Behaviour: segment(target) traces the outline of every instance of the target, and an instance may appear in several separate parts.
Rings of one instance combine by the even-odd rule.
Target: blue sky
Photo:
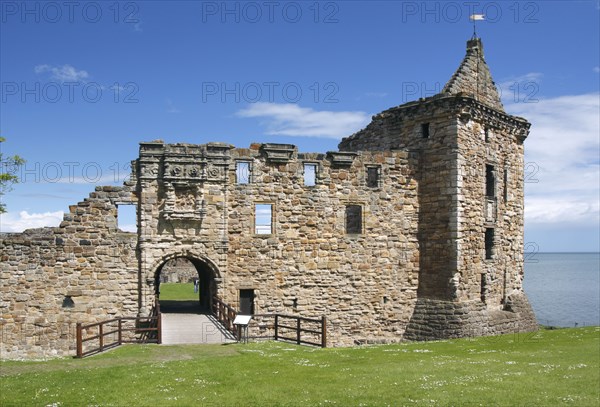
[[[293,143],[303,152],[335,150],[340,139],[364,127],[374,113],[439,91],[458,67],[473,29],[468,16],[474,12],[487,15],[476,27],[484,44],[486,60],[502,93],[506,111],[532,121],[532,131],[526,142],[526,239],[528,251],[599,251],[599,124],[600,120],[599,1],[424,2],[328,1],[221,2],[201,1],[124,1],[26,2],[1,0],[0,5],[0,134],[8,140],[2,146],[4,154],[18,153],[28,159],[19,184],[3,198],[10,211],[0,218],[2,231],[19,231],[25,228],[58,224],[68,206],[81,200],[97,185],[120,184],[127,174],[128,161],[136,158],[139,141],[194,142],[225,141],[244,148],[254,141]]]

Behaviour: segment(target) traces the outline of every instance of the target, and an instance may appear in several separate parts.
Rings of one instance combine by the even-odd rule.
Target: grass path
[[[332,406],[405,406],[514,406],[552,406],[556,405],[595,406],[600,405],[600,327],[575,329],[544,330],[534,334],[507,335],[495,337],[348,348],[311,348],[273,342],[227,345],[172,346],[140,345],[123,346],[108,353],[82,360],[60,359],[43,362],[0,362],[0,406],[90,405],[117,406]]]
[[[160,283],[160,300],[199,300],[199,294],[194,292],[194,283]]]

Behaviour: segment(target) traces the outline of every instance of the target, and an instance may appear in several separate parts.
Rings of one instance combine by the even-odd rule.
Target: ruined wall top
[[[329,166],[336,167],[351,167],[359,153],[348,151],[329,151],[325,153],[299,153],[297,146],[290,144],[266,143],[253,143],[247,148],[237,148],[232,145],[223,143],[189,144],[185,143],[171,144],[164,143],[161,139],[150,142],[140,142],[140,154],[138,162],[140,181],[158,179],[174,184],[182,183],[193,184],[208,181],[227,182],[229,166],[234,160],[260,158],[267,163],[275,165],[285,164],[300,160],[327,161]]]

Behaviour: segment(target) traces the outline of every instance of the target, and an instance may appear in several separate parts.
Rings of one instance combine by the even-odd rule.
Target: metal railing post
[[[275,322],[274,326],[275,334],[274,333],[275,338],[274,338],[276,342],[278,339],[278,314],[275,314]]]
[[[299,318],[297,318],[297,344],[300,345],[301,343],[301,319]]]

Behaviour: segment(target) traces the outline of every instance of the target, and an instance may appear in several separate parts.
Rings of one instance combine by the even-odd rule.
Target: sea
[[[543,325],[561,327],[590,326],[600,326],[600,253],[536,253],[525,257],[525,270],[524,289],[528,297],[539,323]]]

